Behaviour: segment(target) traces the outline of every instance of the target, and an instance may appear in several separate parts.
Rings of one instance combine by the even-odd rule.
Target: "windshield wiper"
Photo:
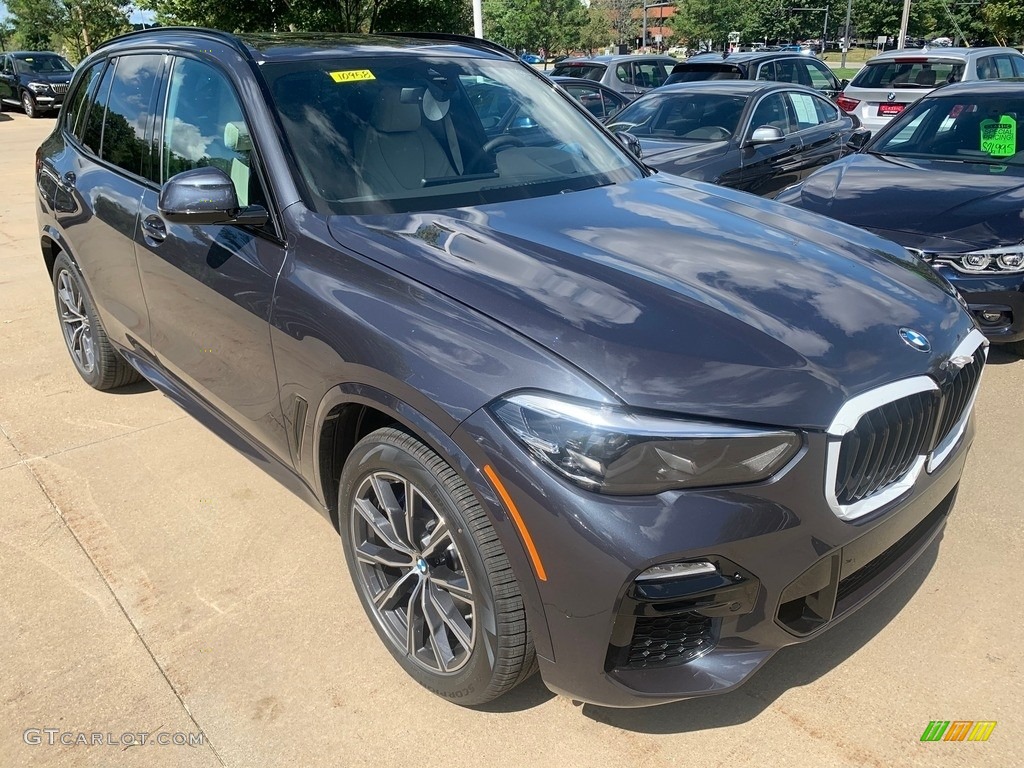
[[[460,176],[438,177],[424,179],[422,185],[424,188],[444,185],[468,181],[484,180],[488,179],[499,178],[499,174],[495,172],[485,172],[487,173],[468,174]]]

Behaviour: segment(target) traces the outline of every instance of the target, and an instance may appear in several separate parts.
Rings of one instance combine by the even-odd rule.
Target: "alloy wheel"
[[[364,591],[373,612],[392,643],[420,666],[436,674],[453,674],[468,662],[475,642],[476,610],[474,595],[462,557],[448,524],[419,488],[405,478],[390,472],[374,472],[363,480],[354,497],[351,519],[352,537],[357,562],[358,586]]]
[[[23,92],[22,97],[22,103],[25,114],[30,117],[35,117],[35,104],[32,96],[27,92]]]
[[[65,268],[59,274],[57,280],[57,294],[59,302],[59,311],[63,334],[69,350],[79,368],[86,373],[92,372],[95,366],[95,348],[89,318],[85,310],[82,291],[77,281]]]

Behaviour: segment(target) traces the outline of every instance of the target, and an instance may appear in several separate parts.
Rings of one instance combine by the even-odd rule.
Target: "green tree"
[[[542,48],[548,51],[562,50],[576,45],[580,38],[580,31],[587,22],[586,8],[577,0],[483,0],[485,36],[514,50],[538,50]]]
[[[995,40],[1001,44],[1009,45],[1024,43],[1024,4],[1019,0],[989,0],[982,6],[980,14],[982,19],[988,26]]]
[[[684,0],[670,19],[669,24],[678,36],[686,40],[693,47],[705,41],[711,41],[713,47],[726,45],[729,33],[735,31],[742,33],[755,29],[755,25],[748,16],[749,6],[746,0]]]
[[[58,44],[57,29],[64,24],[63,7],[55,0],[8,0],[8,7],[13,28],[10,47],[14,49],[35,50],[49,50]]]

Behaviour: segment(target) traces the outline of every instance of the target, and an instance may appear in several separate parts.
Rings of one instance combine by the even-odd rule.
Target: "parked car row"
[[[950,283],[905,248],[876,234],[754,195],[654,171],[636,156],[660,140],[719,146],[755,177],[777,147],[779,178],[794,179],[815,164],[863,133],[820,92],[791,82],[690,82],[647,93],[609,118],[602,90],[582,91],[579,78],[554,83],[498,45],[463,36],[234,35],[202,29],[156,28],[123,35],[98,47],[78,68],[57,122],[35,157],[40,266],[52,282],[58,325],[74,368],[89,385],[105,391],[144,377],[322,513],[337,529],[357,596],[382,643],[411,678],[450,702],[476,706],[508,692],[536,671],[555,692],[606,706],[640,706],[734,690],[783,647],[814,638],[865,604],[930,548],[952,511],[973,433],[972,408],[990,346]],[[1009,179],[1020,157],[1013,99],[976,101],[965,88],[957,101],[916,119],[909,108],[878,140],[893,164],[914,164],[934,122],[947,133],[975,116],[975,155],[951,149],[935,161],[977,162]],[[598,61],[588,80],[651,89],[649,59]],[[828,165],[789,195],[796,200],[828,194]],[[988,268],[975,252],[950,263]],[[985,249],[1001,269],[1013,258]]]

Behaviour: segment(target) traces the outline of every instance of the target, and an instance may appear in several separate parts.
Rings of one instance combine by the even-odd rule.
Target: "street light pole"
[[[649,4],[645,2],[643,5],[642,18],[642,34],[641,47],[645,47],[647,44],[647,11],[651,8],[662,8],[675,4],[672,2],[658,2]],[[659,19],[662,18],[659,12]]]
[[[478,38],[483,38],[482,5],[482,0],[473,0],[472,2],[474,25],[474,36]]]
[[[904,0],[904,5],[902,15],[897,47],[902,50],[905,46],[905,43],[909,21],[909,16],[911,5],[911,0]]]
[[[852,7],[852,0],[848,0],[845,24],[844,37],[841,58],[841,68],[846,69],[847,54],[850,47],[850,31]]]

